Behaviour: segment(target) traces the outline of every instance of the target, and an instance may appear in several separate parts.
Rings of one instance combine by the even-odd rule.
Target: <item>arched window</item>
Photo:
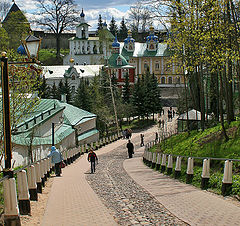
[[[169,77],[168,80],[168,84],[172,84],[172,77]]]
[[[176,84],[180,84],[180,77],[178,77],[180,76],[176,77],[175,82],[176,80]]]
[[[83,26],[81,33],[82,31],[82,38],[85,38],[85,28]]]
[[[161,77],[161,84],[165,84],[166,82],[165,81],[165,77]]]
[[[149,66],[145,61],[144,66],[144,70],[145,72],[149,70]]]
[[[75,80],[75,75],[72,75],[72,80]]]

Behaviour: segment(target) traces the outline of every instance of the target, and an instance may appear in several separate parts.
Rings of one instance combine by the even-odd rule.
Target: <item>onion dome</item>
[[[17,53],[21,54],[22,55],[27,55],[25,48],[21,45],[17,48]]]
[[[152,41],[157,42],[158,42],[158,37],[154,35],[154,28],[152,25],[150,28],[150,33],[148,37],[147,35],[146,41],[148,42],[152,40]]]
[[[82,13],[81,11],[80,17],[85,17],[85,15],[83,11],[83,7],[82,9]]]
[[[120,44],[117,39],[117,36],[115,36],[115,39],[112,45],[112,47],[117,48],[121,47],[120,46]]]
[[[72,58],[70,58],[69,62],[72,63],[74,63],[74,59]]]
[[[107,25],[106,21],[104,21],[103,26],[103,27],[107,27]]]
[[[131,42],[134,43],[135,41],[136,40],[132,38],[132,33],[129,29],[128,34],[128,36],[125,40],[124,38],[124,43],[127,44]]]

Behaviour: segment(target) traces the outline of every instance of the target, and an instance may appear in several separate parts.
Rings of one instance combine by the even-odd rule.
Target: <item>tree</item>
[[[100,31],[103,27],[102,18],[101,14],[99,14],[98,23],[97,31],[99,32],[99,29]]]
[[[40,84],[41,84],[39,88],[39,94],[41,98],[46,98],[47,100],[50,96],[50,87],[48,87],[47,83],[46,85],[46,80],[44,75],[43,78],[41,80]]]
[[[36,23],[46,29],[54,33],[56,38],[56,47],[57,51],[56,56],[58,60],[60,57],[60,41],[61,35],[65,30],[70,29],[71,29],[75,22],[77,21],[76,16],[77,12],[76,9],[76,5],[74,4],[74,0],[35,0],[38,4],[38,8],[39,10],[37,14],[41,15],[40,19],[35,20]]]
[[[0,51],[4,51],[8,48],[9,44],[9,37],[6,31],[3,27],[0,27]]]
[[[125,22],[124,17],[123,17],[121,22],[118,36],[118,40],[121,41],[123,41],[126,37],[127,39],[128,34],[128,30],[126,25]]]
[[[118,32],[118,28],[116,24],[116,22],[113,16],[112,18],[109,25],[109,31],[115,36],[116,36]]]
[[[58,85],[57,92],[57,99],[60,100],[61,100],[61,95],[66,93],[63,92],[65,91],[63,82],[61,81],[63,80],[61,80]]]
[[[23,39],[25,39],[30,30],[30,25],[23,13],[21,11],[17,11],[15,12],[11,12],[7,19],[8,20],[3,23],[3,27],[6,31],[8,33],[9,39],[9,48],[16,49],[20,46],[21,42],[19,42]]]
[[[91,99],[89,90],[89,86],[87,85],[87,81],[83,78],[81,78],[81,80],[75,96],[73,102],[74,106],[78,107],[87,111],[91,111],[92,107],[91,109],[92,102],[91,104]]]
[[[130,103],[130,91],[129,78],[129,74],[127,73],[125,77],[125,82],[123,86],[122,93],[122,95],[124,102],[129,103]]]
[[[4,18],[6,15],[11,5],[10,4],[10,3],[4,0],[5,1],[1,1],[0,4],[0,20]]]
[[[58,92],[58,90],[55,83],[54,83],[52,87],[51,86],[50,95],[52,99],[59,99]]]
[[[68,104],[70,102],[72,98],[71,89],[70,85],[66,77],[65,80],[63,88],[63,93],[66,94],[66,99]]]

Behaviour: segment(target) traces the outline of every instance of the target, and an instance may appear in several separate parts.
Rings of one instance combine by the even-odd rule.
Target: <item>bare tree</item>
[[[142,4],[143,3],[139,1],[134,5],[130,7],[129,19],[128,22],[131,27],[133,31],[137,32],[141,30],[143,32],[145,32],[146,28],[146,26],[150,25],[152,23],[151,14],[147,7]]]
[[[77,16],[76,5],[74,4],[74,0],[34,0],[38,3],[39,9],[38,7],[38,12],[37,14],[39,19],[34,19],[37,24],[54,33],[56,38],[56,46],[57,52],[56,56],[59,60],[60,56],[60,37],[62,33],[66,30],[71,29],[77,20],[76,14]]]
[[[3,20],[5,17],[11,5],[9,2],[5,1],[1,1],[0,4],[0,20]]]

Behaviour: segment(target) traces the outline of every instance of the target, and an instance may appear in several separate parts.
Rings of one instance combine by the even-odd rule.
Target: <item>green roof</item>
[[[28,114],[17,127],[18,127],[18,131],[14,134],[12,134],[12,140],[15,144],[24,145],[29,145],[31,141],[32,132],[34,128],[39,126],[52,117],[60,111],[63,111],[64,115],[64,123],[60,126],[56,128],[55,133],[55,144],[59,143],[65,138],[74,132],[73,126],[79,123],[83,123],[96,117],[96,115],[78,108],[66,103],[53,99],[41,99],[40,102],[35,111]],[[47,144],[51,145],[52,141],[52,135],[50,134],[45,136],[39,137],[35,135],[32,141],[32,144],[35,145]],[[26,123],[29,126],[26,129]],[[43,115],[43,120],[41,116],[41,115]],[[50,114],[48,113],[51,109]]]
[[[108,60],[108,65],[109,67],[118,68],[122,68],[120,67],[124,66],[128,65],[128,63],[126,59],[120,54],[115,54],[117,53],[113,54],[112,54]],[[117,59],[120,57],[122,60],[122,65],[117,65]]]
[[[92,129],[94,130],[91,130],[78,136],[78,141],[84,140],[85,139],[89,137],[99,133],[100,132],[96,129]]]

